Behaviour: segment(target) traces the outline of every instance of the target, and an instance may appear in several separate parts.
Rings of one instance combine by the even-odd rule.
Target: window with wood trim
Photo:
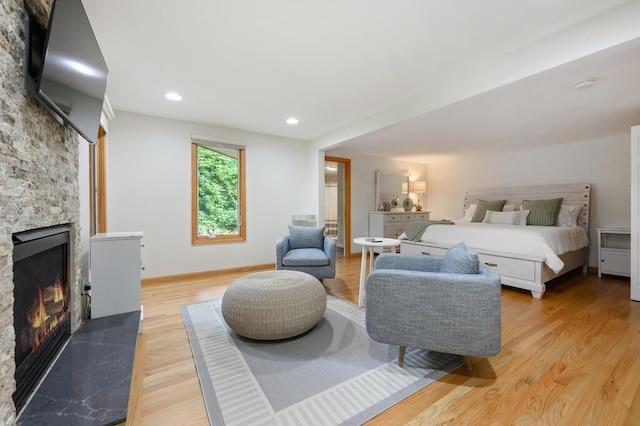
[[[209,244],[242,241],[246,241],[245,208],[245,148],[223,144],[192,142],[192,244]]]

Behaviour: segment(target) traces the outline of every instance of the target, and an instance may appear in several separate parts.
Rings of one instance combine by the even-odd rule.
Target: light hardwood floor
[[[527,292],[506,288],[502,292],[502,349],[498,355],[487,359],[474,359],[472,371],[461,367],[373,419],[371,425],[419,424],[564,425],[640,425],[640,303],[629,301],[629,279],[577,274],[550,284],[542,300],[536,300]],[[181,304],[221,297],[226,287],[245,272],[221,272],[208,278],[184,279],[166,283],[143,284],[144,331],[139,340],[134,376],[132,395],[140,394],[142,398],[133,398],[131,424],[158,425],[207,425],[208,421],[187,337],[180,312]],[[357,303],[360,257],[337,259],[337,279],[323,281],[325,286],[333,294]]]

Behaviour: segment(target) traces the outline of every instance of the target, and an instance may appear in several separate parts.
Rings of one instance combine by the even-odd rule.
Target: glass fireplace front
[[[16,390],[13,396],[18,412],[53,359],[70,334],[69,297],[69,226],[58,226],[52,228],[48,228],[14,234],[14,260],[13,264],[14,282],[14,324],[16,340],[15,352],[16,372]]]

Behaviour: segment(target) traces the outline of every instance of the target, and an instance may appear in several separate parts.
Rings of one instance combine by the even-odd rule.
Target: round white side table
[[[370,257],[369,264],[369,272],[371,272],[373,268],[374,258],[374,249],[377,248],[386,248],[393,249],[392,252],[395,252],[395,247],[400,246],[400,240],[389,238],[361,237],[353,238],[353,243],[362,246],[362,255],[360,277],[359,288],[358,305],[362,307],[364,303],[366,272],[367,253]]]

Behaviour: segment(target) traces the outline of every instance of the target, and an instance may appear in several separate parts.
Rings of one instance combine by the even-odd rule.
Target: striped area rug
[[[255,341],[239,337],[228,328],[223,319],[220,308],[221,299],[185,305],[181,307],[206,405],[210,423],[216,425],[358,425],[368,420],[463,364],[462,357],[408,348],[403,369],[397,366],[397,348],[375,342],[369,338],[364,327],[364,309],[328,294],[327,309],[321,322],[307,334],[290,339],[267,342]]]

